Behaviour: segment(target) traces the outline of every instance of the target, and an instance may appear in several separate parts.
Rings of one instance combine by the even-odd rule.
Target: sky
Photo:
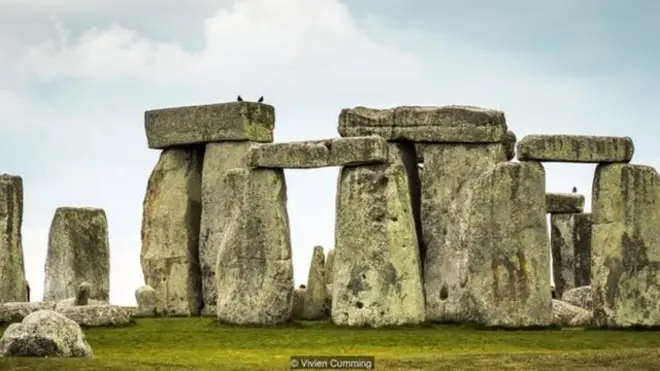
[[[489,0],[444,1],[366,0],[140,0],[0,0],[0,172],[22,176],[24,184],[23,244],[27,278],[32,288],[32,300],[41,300],[48,232],[55,209],[61,206],[88,206],[104,208],[108,216],[111,252],[111,303],[134,305],[134,290],[144,284],[139,260],[142,206],[147,180],[160,152],[148,149],[144,129],[144,110],[231,101],[239,94],[250,101],[262,95],[276,108],[275,141],[335,138],[339,110],[359,105],[383,108],[405,105],[472,105],[504,111],[509,126],[519,138],[532,133],[554,133],[631,136],[635,144],[634,164],[660,165],[655,129],[660,120],[660,2],[649,0],[557,0],[552,2],[532,0],[508,0],[505,6]],[[334,246],[334,200],[338,167],[314,170],[286,170],[295,282],[305,283],[314,245]],[[595,165],[546,164],[547,192],[569,192],[574,185],[589,198]]]

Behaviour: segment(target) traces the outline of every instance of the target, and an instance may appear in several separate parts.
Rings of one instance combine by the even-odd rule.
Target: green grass
[[[82,359],[0,358],[0,370],[60,371],[83,370],[129,370],[133,371],[154,370],[288,370],[290,355],[364,355],[375,356],[377,370],[604,370],[658,370],[660,366],[660,332],[644,332],[561,330],[521,331],[492,331],[456,326],[433,326],[393,329],[359,329],[337,328],[327,323],[299,323],[291,326],[275,328],[240,328],[220,325],[210,318],[159,318],[155,319],[138,319],[135,325],[122,328],[99,328],[86,330],[88,340],[95,353],[95,359]]]

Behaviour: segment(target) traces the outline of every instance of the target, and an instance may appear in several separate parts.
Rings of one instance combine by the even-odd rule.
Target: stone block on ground
[[[402,106],[389,109],[378,109],[363,107],[358,107],[342,110],[340,114],[338,132],[343,137],[350,137],[370,135],[378,135],[392,141],[403,140],[417,142],[471,143],[482,143],[503,142],[507,129],[504,113],[500,111],[468,106],[438,106],[434,107]]]
[[[124,326],[132,323],[131,314],[129,311],[120,306],[105,304],[93,304],[81,306],[70,306],[56,310],[83,327],[113,327]]]
[[[326,304],[326,300],[328,295],[326,283],[325,256],[322,246],[315,246],[313,252],[312,260],[310,264],[305,294],[303,317],[308,320],[314,320],[323,319],[328,317],[330,308]]]
[[[582,213],[584,209],[585,198],[584,195],[573,193],[547,193],[546,196],[547,213],[555,214],[572,213]]]
[[[359,165],[379,163],[386,163],[388,156],[388,144],[384,138],[376,136],[367,136],[363,137],[339,138],[310,141],[276,143],[256,145],[251,148],[247,157],[247,164],[251,167],[300,169],[352,165]]]
[[[561,299],[563,301],[582,308],[589,310],[593,310],[593,294],[591,286],[581,286],[566,291],[562,294]]]
[[[90,299],[109,301],[110,279],[110,254],[107,217],[103,209],[87,207],[61,207],[56,209],[50,228],[48,240],[48,248],[45,267],[45,277],[43,301],[59,300],[76,296],[81,282],[88,282],[91,286]]]
[[[286,184],[283,169],[242,169],[238,168],[227,171],[223,187],[228,193],[229,199],[233,201],[230,207],[232,219],[225,231],[225,235],[217,251],[216,277],[218,298],[217,303],[217,317],[220,322],[243,325],[251,324],[260,325],[268,325],[284,323],[291,320],[293,299],[293,271],[289,223],[287,208]]]
[[[578,135],[551,135],[529,135],[521,139],[517,145],[517,152],[518,160],[525,161],[564,162],[579,163],[629,163],[634,155],[634,147],[632,139],[628,137],[594,136]]]
[[[552,324],[557,326],[568,327],[585,327],[590,326],[593,316],[592,312],[583,308],[571,304],[560,300],[552,299],[552,307],[553,317]]]
[[[623,328],[628,327],[660,327],[660,254],[660,182],[656,170],[649,166],[622,164],[598,165],[595,172],[592,200],[592,216],[593,220],[591,266],[591,282],[594,298],[594,325],[598,327]]]
[[[145,112],[145,127],[149,149],[160,149],[226,141],[243,141],[272,142],[275,122],[275,111],[273,106],[250,102],[231,102],[225,103],[158,109]]]
[[[20,322],[28,315],[39,310],[47,309],[50,310],[55,310],[57,302],[53,301],[48,302],[14,302],[0,303],[0,325],[12,323]]]
[[[22,245],[22,235],[21,231],[23,216],[23,185],[21,177],[1,173],[0,178],[0,303],[7,302],[19,302],[28,300],[25,283],[24,259]]]
[[[152,317],[157,315],[157,293],[155,289],[148,285],[144,285],[136,290],[135,295],[137,306],[134,312],[134,316],[147,317]]]
[[[589,285],[591,268],[591,235],[592,231],[591,214],[587,213],[578,213],[574,214],[551,214],[550,221],[551,231],[550,235],[554,282],[557,296],[561,298],[565,291],[581,286]]]
[[[141,265],[145,283],[157,291],[157,310],[159,314],[175,316],[199,315],[202,306],[201,275],[199,267],[198,248],[201,208],[201,180],[202,154],[200,150],[186,149],[168,149],[163,151],[149,179],[143,206],[142,231],[142,246],[140,256]]]

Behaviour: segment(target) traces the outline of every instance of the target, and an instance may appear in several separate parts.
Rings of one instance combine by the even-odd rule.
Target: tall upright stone
[[[329,308],[326,301],[328,296],[326,283],[325,256],[322,246],[315,246],[313,252],[312,260],[310,265],[304,300],[303,318],[310,320],[314,320],[326,318],[329,314]]]
[[[334,323],[339,325],[376,327],[419,323],[424,321],[425,315],[418,242],[412,202],[410,193],[408,169],[417,169],[415,151],[406,149],[403,145],[391,144],[389,152],[389,164],[362,166],[344,166],[339,175],[337,197],[334,266],[331,318]]]
[[[87,282],[91,287],[89,299],[105,301],[109,301],[110,285],[110,255],[107,218],[103,209],[87,207],[60,207],[56,209],[50,228],[45,269],[45,277],[43,301],[49,301],[60,300],[76,296],[80,284]]]
[[[143,207],[141,263],[145,284],[156,290],[157,298],[156,308],[159,314],[176,316],[199,315],[202,306],[201,287],[201,279],[198,256],[198,244],[201,208],[201,189],[202,151],[194,149],[172,149],[163,150],[157,163],[149,179]]]
[[[551,214],[550,220],[553,275],[557,297],[562,297],[563,293],[571,289],[582,286],[590,285],[591,255],[591,240],[592,226],[590,213],[568,213],[564,214]]]
[[[653,167],[640,165],[613,164],[596,167],[592,193],[592,212],[593,224],[592,241],[591,284],[594,296],[594,326],[620,328],[625,327],[660,327],[660,256],[660,182],[657,172]]]
[[[550,250],[546,220],[545,189],[545,173],[541,164],[533,162],[520,163],[499,163],[480,177],[470,196],[470,205],[465,217],[463,238],[467,251],[467,269],[458,287],[466,287],[460,302],[464,320],[494,327],[522,328],[526,327],[549,326],[552,320],[552,307],[550,287]]]
[[[231,197],[227,198],[232,201],[227,210],[233,218],[226,228],[224,237],[217,251],[216,280],[218,297],[216,315],[221,322],[235,324],[258,324],[263,325],[283,323],[291,320],[293,300],[293,271],[288,213],[286,207],[287,200],[285,179],[283,169],[250,169],[240,168],[227,171],[223,181],[223,187]]]
[[[334,249],[330,249],[327,254],[326,260],[325,261],[326,283],[329,285],[331,285],[333,281],[334,258],[335,251]]]
[[[0,303],[7,302],[21,302],[28,301],[27,287],[25,278],[24,259],[22,247],[22,235],[21,231],[23,214],[23,186],[21,177],[2,173],[0,177]]]

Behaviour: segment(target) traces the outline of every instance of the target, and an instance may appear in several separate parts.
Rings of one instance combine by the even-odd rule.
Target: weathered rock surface
[[[275,168],[286,168],[299,169],[380,163],[386,163],[388,156],[388,146],[386,140],[377,136],[367,136],[365,137],[341,138],[311,141],[275,143],[253,146],[248,153],[247,164],[252,167]]]
[[[27,301],[27,295],[25,283],[24,257],[22,247],[22,236],[21,232],[23,215],[23,186],[21,177],[1,173],[0,178],[0,303]]]
[[[39,310],[47,309],[50,310],[55,310],[57,302],[52,301],[48,302],[14,302],[0,303],[0,324],[4,324],[20,322],[28,315]]]
[[[498,164],[482,175],[472,191],[464,232],[464,240],[468,250],[467,273],[462,277],[460,285],[467,288],[461,302],[466,322],[474,322],[488,326],[513,328],[551,325],[552,313],[550,274],[550,251],[546,220],[545,189],[545,173],[541,164],[532,162],[522,163],[507,163]]]
[[[333,281],[334,258],[334,249],[330,249],[327,254],[326,260],[325,261],[326,283],[327,285],[331,285]]]
[[[555,325],[569,327],[585,327],[590,325],[593,318],[593,313],[590,311],[560,300],[552,299],[552,307],[553,317],[552,324]]]
[[[313,255],[309,270],[305,294],[303,317],[308,320],[314,320],[328,318],[330,308],[326,306],[326,299],[328,295],[326,285],[325,256],[322,246],[314,246]]]
[[[79,306],[82,305],[87,305],[89,301],[89,297],[91,292],[91,284],[87,282],[83,282],[79,285],[75,300],[75,305]]]
[[[105,304],[93,304],[81,306],[70,306],[56,310],[81,326],[86,327],[124,326],[131,323],[131,314],[121,306]]]
[[[218,248],[222,242],[229,223],[235,216],[231,214],[231,206],[233,202],[233,193],[225,187],[225,172],[230,169],[246,167],[246,157],[249,150],[255,143],[251,142],[221,142],[219,143],[207,143],[204,156],[204,164],[202,172],[202,205],[199,250],[199,257],[202,279],[203,306],[202,315],[215,317],[217,296],[215,272],[217,261],[217,254]]]
[[[550,220],[553,273],[556,292],[558,297],[562,296],[565,291],[581,286],[589,285],[591,268],[591,235],[592,231],[591,214],[587,213],[578,213],[576,214],[551,214]]]
[[[509,130],[508,132],[507,130],[503,143],[505,148],[506,160],[510,161],[514,159],[516,154],[516,146],[517,138],[514,132]]]
[[[136,290],[135,295],[137,306],[134,312],[135,316],[149,317],[157,315],[157,293],[155,289],[148,285],[144,285]]]
[[[226,103],[180,107],[151,110],[145,112],[145,127],[149,149],[162,149],[194,144],[204,144],[212,142],[249,140],[261,142],[272,142],[275,122],[275,111],[273,106],[249,102],[232,102]]]
[[[461,231],[466,227],[459,221],[468,212],[469,198],[479,177],[497,163],[505,161],[506,157],[504,145],[498,143],[489,145],[431,144],[424,144],[425,155],[424,172],[421,178],[421,222],[423,229],[425,251],[422,252],[425,291],[426,295],[426,312],[427,320],[438,322],[451,322],[460,321],[464,313],[459,302],[463,290],[467,272],[467,250],[465,245],[461,243]]]
[[[198,256],[198,244],[201,209],[201,151],[190,149],[168,149],[163,151],[149,179],[143,206],[141,264],[145,283],[157,291],[157,309],[160,314],[177,316],[198,315],[202,307],[201,293],[201,279]]]
[[[404,140],[420,142],[471,143],[482,143],[503,142],[507,129],[504,113],[500,111],[468,106],[447,106],[431,107],[403,106],[390,109],[376,109],[364,107],[358,107],[342,110],[339,119],[338,133],[343,137],[350,137],[370,135],[379,135],[388,140]]]
[[[409,167],[416,169],[416,160],[414,152],[405,151],[402,146],[392,144],[389,151],[391,164],[342,168],[339,175],[337,197],[334,264],[334,271],[331,316],[334,323],[338,325],[361,326],[365,325],[375,327],[419,323],[425,320],[424,300],[420,270],[419,247],[409,186]]]
[[[218,249],[216,272],[218,298],[217,303],[217,317],[222,322],[236,324],[259,324],[264,325],[288,322],[292,316],[293,286],[293,271],[288,213],[286,207],[287,198],[284,172],[280,169],[234,169],[227,171],[223,188],[227,190],[229,199],[234,201],[230,206],[232,221],[227,227],[224,238]]]
[[[57,311],[71,307],[78,306],[80,305],[76,304],[77,298],[73,297],[57,301],[54,309]],[[109,305],[109,301],[105,301],[93,300],[93,299],[88,301],[87,305]]]
[[[306,288],[298,288],[293,291],[292,317],[293,320],[301,320],[305,318],[303,316],[304,312],[305,294]]]
[[[594,324],[598,327],[660,327],[660,254],[660,185],[658,175],[655,169],[649,166],[635,165],[611,164],[597,166],[595,173],[592,200],[592,215],[593,219],[591,281],[594,297]]]
[[[547,193],[546,196],[547,213],[555,214],[574,213],[582,213],[584,209],[585,198],[584,195],[571,193]]]
[[[40,310],[26,316],[21,323],[10,324],[0,339],[0,355],[5,356],[40,357],[93,357],[93,352],[81,328],[77,323],[61,314],[50,310]]]
[[[107,301],[109,297],[110,282],[110,255],[107,218],[103,209],[87,207],[61,207],[56,209],[50,228],[47,254],[45,268],[45,277],[43,301],[59,300],[76,296],[79,286],[83,282],[88,282],[92,288],[88,298]]]
[[[634,147],[632,139],[628,137],[619,137],[572,135],[528,135],[520,140],[517,145],[518,160],[525,161],[563,162],[584,163],[629,163],[634,155]]]
[[[561,295],[561,300],[568,303],[588,310],[593,310],[593,294],[591,286],[581,286],[566,291]]]

